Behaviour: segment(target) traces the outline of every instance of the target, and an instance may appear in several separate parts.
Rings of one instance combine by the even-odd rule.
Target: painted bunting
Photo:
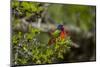
[[[50,41],[49,39],[48,45],[51,45],[55,43],[56,42],[56,38],[61,38],[59,39],[64,40],[66,36],[66,33],[63,25],[58,25],[56,29],[51,35],[52,35]]]

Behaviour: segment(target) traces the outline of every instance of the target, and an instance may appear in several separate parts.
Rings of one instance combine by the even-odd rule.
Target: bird
[[[64,25],[60,24],[59,24],[54,32],[51,33],[51,37],[49,41],[48,40],[48,45],[51,45],[55,43],[57,38],[60,38],[61,40],[65,40],[66,37],[68,33],[67,34],[64,28]]]

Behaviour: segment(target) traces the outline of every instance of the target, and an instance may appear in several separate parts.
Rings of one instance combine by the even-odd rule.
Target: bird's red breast
[[[62,40],[65,39],[66,36],[66,32],[65,31],[61,31],[60,36],[60,37]]]

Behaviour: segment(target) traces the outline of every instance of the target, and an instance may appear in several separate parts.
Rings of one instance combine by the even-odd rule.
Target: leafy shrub
[[[40,64],[51,63],[55,63],[59,61],[60,60],[64,59],[63,54],[68,52],[70,49],[71,42],[70,37],[67,37],[66,40],[60,40],[60,38],[57,38],[55,43],[52,45],[44,44],[39,42],[37,38],[37,37],[40,33],[41,31],[37,29],[33,28],[30,26],[29,27],[29,32],[25,33],[19,32],[14,34],[12,37],[13,52],[14,56],[13,62],[16,64],[31,64],[29,63],[36,64]]]
[[[40,6],[40,3],[30,2],[24,1],[20,1],[14,0],[11,2],[12,10],[12,11],[15,16],[15,17],[19,18],[24,17],[29,17],[34,14],[37,13],[41,13],[39,12],[43,11],[44,8]]]
[[[59,61],[64,59],[64,54],[70,51],[70,49],[71,41],[69,35],[65,40],[61,40],[58,36],[58,38],[56,38],[56,42],[54,44],[50,45],[49,45],[46,43],[41,43],[38,38],[40,35],[41,37],[41,33],[42,31],[36,28],[33,28],[29,23],[29,26],[27,26],[28,27],[27,30],[28,28],[27,32],[26,32],[21,31],[24,29],[21,28],[24,27],[22,26],[27,27],[25,26],[23,24],[20,19],[22,19],[19,17],[28,17],[33,14],[37,14],[38,13],[42,11],[43,9],[40,5],[39,7],[40,3],[29,2],[23,1],[21,2],[14,0],[11,2],[12,10],[12,38],[11,36],[12,42],[12,60],[13,64],[18,64],[16,65],[25,64],[40,64],[51,63],[55,63],[59,62]],[[36,15],[33,17],[38,17]],[[36,19],[38,18],[34,18]],[[22,30],[19,30],[21,29],[22,29]]]

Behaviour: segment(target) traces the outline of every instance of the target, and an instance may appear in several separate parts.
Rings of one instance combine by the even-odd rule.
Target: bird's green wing
[[[59,30],[55,30],[54,34],[53,32],[53,37],[58,37],[59,36],[61,31]]]

